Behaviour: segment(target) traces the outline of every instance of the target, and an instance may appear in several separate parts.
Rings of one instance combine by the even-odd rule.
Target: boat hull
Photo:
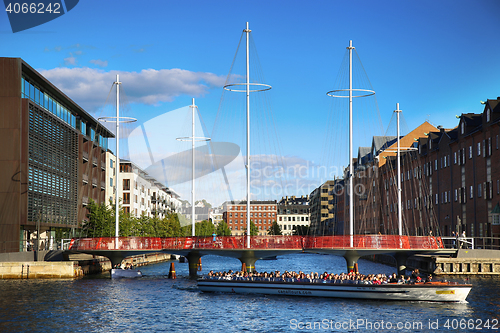
[[[142,272],[138,270],[130,269],[112,269],[111,272],[111,277],[114,278],[137,278],[142,277]]]
[[[398,284],[372,285],[344,283],[313,283],[262,281],[245,281],[201,279],[197,281],[199,289],[204,292],[214,292],[248,294],[283,295],[342,298],[405,301],[457,302],[464,302],[471,289],[471,285],[448,284],[444,283]]]

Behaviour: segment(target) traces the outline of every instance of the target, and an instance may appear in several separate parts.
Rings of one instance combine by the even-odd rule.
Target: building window
[[[472,146],[469,146],[469,159],[472,159],[473,153]]]
[[[481,197],[482,197],[482,184],[478,184],[478,195],[476,196]]]
[[[488,107],[486,111],[486,121],[489,122],[490,120],[490,108]]]
[[[129,191],[130,189],[130,179],[123,179],[123,190],[125,191]]]
[[[461,134],[464,134],[465,130],[465,125],[463,121],[461,124]]]
[[[435,163],[435,170],[438,170],[438,161],[436,158]]]
[[[110,178],[109,186],[112,187],[113,187],[113,178]]]
[[[130,193],[123,193],[123,204],[128,204],[126,205],[130,204]]]
[[[454,201],[456,202],[458,199],[458,189],[455,189],[455,194]]]
[[[481,144],[479,141],[477,144],[477,156],[480,156],[481,154]]]
[[[457,152],[454,152],[454,164],[457,164]]]
[[[473,186],[470,186],[470,197],[472,200],[473,196],[473,190],[474,192]]]

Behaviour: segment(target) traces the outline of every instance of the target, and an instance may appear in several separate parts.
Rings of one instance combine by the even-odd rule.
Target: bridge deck
[[[424,236],[371,235],[356,235],[350,236],[250,236],[250,245],[248,249],[245,236],[224,236],[210,237],[171,237],[167,238],[153,237],[114,237],[82,238],[72,239],[69,249],[73,251],[163,251],[183,252],[195,250],[209,251],[232,250],[302,250],[306,251],[323,250],[376,250],[410,250],[414,251],[425,250],[438,250],[444,248],[440,237]]]

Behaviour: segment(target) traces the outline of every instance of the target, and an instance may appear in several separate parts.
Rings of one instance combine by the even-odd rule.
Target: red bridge
[[[148,237],[112,237],[84,238],[72,239],[69,250],[73,252],[88,253],[108,257],[114,266],[126,257],[145,253],[162,251],[186,256],[190,263],[190,273],[196,274],[196,266],[201,256],[211,254],[238,258],[249,270],[253,270],[256,260],[263,258],[297,252],[329,253],[344,256],[347,262],[348,270],[352,270],[360,256],[385,253],[396,256],[399,271],[405,266],[406,258],[417,253],[432,253],[450,251],[445,249],[440,237],[422,236],[368,235],[355,235],[353,236],[250,236],[250,247],[247,247],[245,236],[223,236],[211,237],[174,237],[170,238]]]

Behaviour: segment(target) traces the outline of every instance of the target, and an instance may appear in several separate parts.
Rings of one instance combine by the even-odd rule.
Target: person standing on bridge
[[[213,242],[216,242],[216,235],[217,237],[215,230],[212,235],[213,237]]]

